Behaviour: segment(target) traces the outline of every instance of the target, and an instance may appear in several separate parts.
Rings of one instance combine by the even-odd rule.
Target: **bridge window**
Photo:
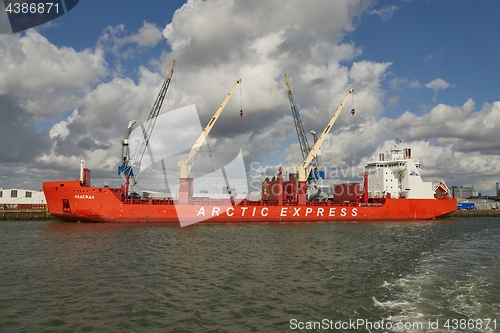
[[[11,198],[17,198],[17,190],[11,190]]]

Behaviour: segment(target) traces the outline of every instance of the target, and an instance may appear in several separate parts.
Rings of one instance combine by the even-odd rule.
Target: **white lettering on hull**
[[[202,207],[197,211],[197,215],[195,216],[205,216],[205,211],[204,207]]]
[[[283,207],[282,209],[281,207],[281,211],[280,215],[281,217],[285,217],[287,216],[288,208],[289,207]]]
[[[331,207],[327,208],[321,207],[307,207],[302,211],[302,207],[282,207],[277,209],[271,214],[272,207],[264,207],[260,209],[254,206],[251,210],[251,217],[272,217],[281,218],[292,217],[296,218],[307,217],[356,217],[358,214],[358,208],[338,207]],[[248,216],[247,211],[250,207],[241,207],[237,206],[225,208],[214,206],[208,207],[211,217],[219,216],[238,217],[243,217]],[[206,216],[206,207],[202,206],[196,211],[196,216]],[[93,199],[93,196],[88,196],[88,199]],[[77,196],[81,198],[85,196]],[[293,208],[292,212],[289,208]]]
[[[74,195],[74,198],[79,199],[94,199],[94,196],[92,195]]]
[[[306,209],[305,216],[308,216],[311,212],[312,214],[313,208],[309,207],[307,208]]]
[[[329,212],[329,216],[332,217],[334,217],[336,212],[336,208],[330,208]]]
[[[261,216],[266,217],[264,216],[268,216],[268,211],[270,210],[266,207],[262,208],[261,212]],[[264,212],[265,210],[265,214]]]

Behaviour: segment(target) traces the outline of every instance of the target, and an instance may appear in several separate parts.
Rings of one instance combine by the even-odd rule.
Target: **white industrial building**
[[[464,199],[467,198],[478,196],[478,192],[472,187],[474,186],[464,186],[456,187],[458,186],[453,186],[452,188],[452,192],[455,197]]]
[[[45,208],[46,203],[45,197],[43,191],[39,190],[15,189],[6,189],[0,188],[0,209],[32,208]]]

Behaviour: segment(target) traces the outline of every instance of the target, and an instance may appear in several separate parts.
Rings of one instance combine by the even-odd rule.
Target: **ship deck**
[[[254,201],[245,199],[240,200],[205,198],[200,199],[192,198],[188,201],[188,205],[199,206],[249,206],[253,207],[280,206],[296,206],[300,205],[296,201],[290,200],[283,200],[282,204],[277,201],[260,200]],[[378,199],[378,200],[366,203],[362,203],[354,201],[336,201],[330,200],[319,202],[321,201],[310,201],[306,202],[305,206],[324,207],[356,207],[365,206],[370,207],[383,206],[385,199]],[[160,199],[148,198],[143,199],[127,198],[123,198],[117,197],[121,200],[122,204],[131,205],[177,205],[179,201],[167,198]]]

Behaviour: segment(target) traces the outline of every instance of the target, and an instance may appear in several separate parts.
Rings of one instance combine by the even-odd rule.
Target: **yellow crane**
[[[180,178],[183,179],[189,178],[195,160],[194,159],[198,153],[203,143],[210,132],[233,93],[236,88],[241,82],[241,78],[239,78],[233,86],[230,91],[221,104],[204,129],[199,137],[194,144],[186,158],[182,160],[177,164],[180,170]],[[241,116],[242,111],[240,111]]]
[[[299,204],[305,204],[306,186],[306,182],[309,175],[314,165],[310,163],[317,157],[317,154],[327,136],[336,120],[338,116],[342,110],[348,98],[353,92],[353,87],[348,92],[332,117],[326,126],[324,130],[310,151],[307,157],[302,164],[298,165],[297,170],[299,179]]]

